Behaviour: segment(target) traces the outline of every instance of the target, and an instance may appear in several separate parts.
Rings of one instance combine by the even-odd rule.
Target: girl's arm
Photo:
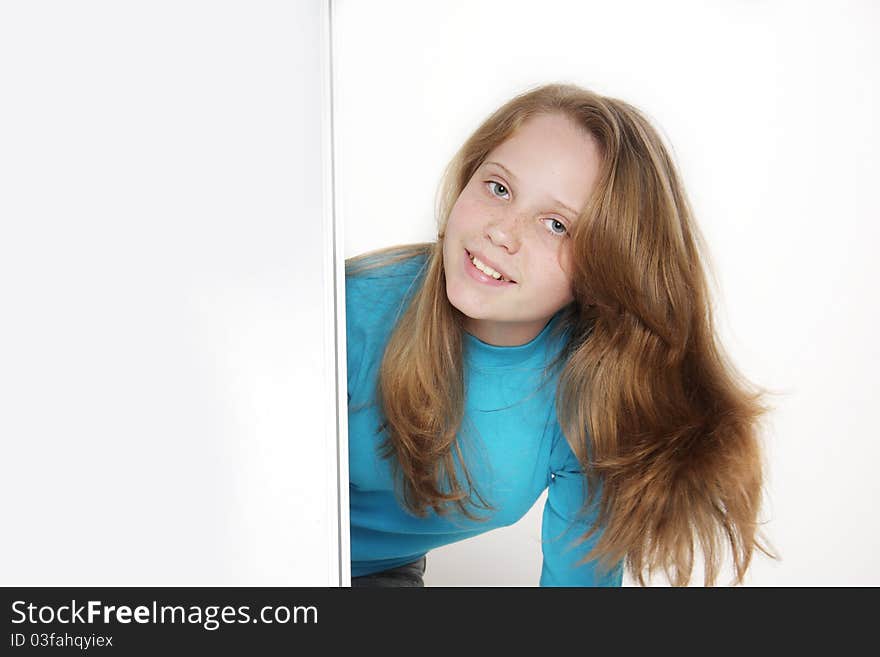
[[[592,548],[602,535],[598,531],[587,541],[575,547],[571,547],[592,525],[596,514],[579,520],[578,513],[586,499],[586,480],[577,460],[561,433],[553,454],[558,458],[551,458],[551,470],[548,483],[548,496],[543,510],[542,529],[543,562],[539,586],[587,586],[618,587],[622,585],[623,567],[622,562],[608,574],[603,576],[597,571],[596,562],[588,562],[581,566],[576,565]]]

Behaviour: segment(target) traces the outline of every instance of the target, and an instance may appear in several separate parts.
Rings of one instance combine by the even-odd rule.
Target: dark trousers
[[[424,587],[423,576],[426,569],[426,556],[415,562],[368,575],[351,578],[351,587]]]

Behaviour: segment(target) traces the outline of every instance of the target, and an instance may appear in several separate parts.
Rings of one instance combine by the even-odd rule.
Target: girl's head
[[[523,344],[536,335],[557,311],[572,303],[578,312],[598,306],[650,316],[676,292],[657,288],[663,282],[683,278],[660,271],[665,267],[685,266],[696,254],[687,252],[689,232],[682,210],[686,201],[660,136],[638,110],[621,100],[604,97],[575,85],[548,84],[514,97],[485,120],[462,146],[448,166],[440,190],[438,245],[441,249],[448,302],[462,314],[463,328],[484,341],[499,345]],[[472,254],[513,282],[498,285],[480,281],[470,261]]]
[[[464,329],[486,342],[498,345],[517,345],[530,341],[556,312],[573,301],[570,278],[571,234],[595,184],[600,164],[599,147],[593,135],[562,111],[533,115],[487,153],[459,194],[446,221],[442,252],[449,302],[465,315]],[[484,269],[487,264],[495,272],[479,273],[477,267]],[[496,283],[496,274],[504,274]]]

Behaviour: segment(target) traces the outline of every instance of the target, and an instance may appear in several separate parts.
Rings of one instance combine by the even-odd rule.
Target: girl
[[[457,152],[442,179],[437,242],[382,249],[346,261],[352,586],[421,586],[428,551],[518,521],[548,488],[542,520],[542,586],[620,586],[624,567],[645,587],[644,574],[662,570],[672,585],[685,585],[691,580],[696,549],[703,554],[706,585],[714,585],[726,546],[730,546],[737,584],[741,584],[755,548],[777,559],[756,537],[763,476],[757,423],[769,409],[729,363],[716,339],[704,269],[705,248],[671,159],[653,127],[634,106],[572,85],[551,83],[515,97],[490,116]]]

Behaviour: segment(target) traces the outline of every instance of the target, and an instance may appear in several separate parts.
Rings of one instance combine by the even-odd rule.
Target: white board
[[[0,482],[3,534],[0,544],[0,584],[8,586],[337,585],[341,583],[337,435],[335,280],[338,274],[330,185],[329,3],[321,0],[290,2],[155,1],[148,3],[85,2],[4,3],[0,11]]]

